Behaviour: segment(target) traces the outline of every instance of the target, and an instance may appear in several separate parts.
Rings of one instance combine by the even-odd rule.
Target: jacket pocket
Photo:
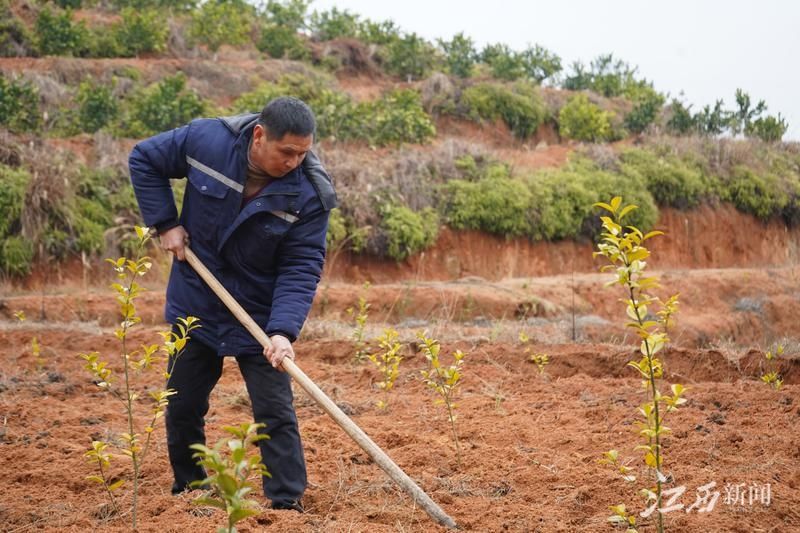
[[[221,227],[225,211],[232,189],[220,180],[190,166],[187,177],[190,184],[187,188],[181,217],[192,240],[201,241],[211,246],[215,246]]]

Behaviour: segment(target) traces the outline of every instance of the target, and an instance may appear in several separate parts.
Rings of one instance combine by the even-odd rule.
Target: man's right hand
[[[185,257],[184,250],[185,246],[188,242],[188,234],[183,227],[179,225],[172,228],[159,235],[161,246],[164,250],[171,252],[176,256],[179,261],[184,261]]]

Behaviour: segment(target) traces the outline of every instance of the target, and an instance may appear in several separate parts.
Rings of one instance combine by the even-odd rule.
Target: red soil
[[[636,512],[644,509],[634,487],[595,460],[612,447],[635,467],[640,462],[633,422],[641,397],[638,381],[624,365],[633,350],[619,345],[535,345],[533,350],[547,352],[553,360],[542,377],[525,359],[521,345],[468,341],[446,342],[443,353],[459,348],[469,352],[458,412],[463,459],[458,467],[445,416],[418,378],[425,359],[407,349],[396,390],[390,396],[390,412],[377,412],[372,368],[350,364],[351,344],[343,341],[308,341],[297,344],[298,364],[467,531],[607,531],[608,506],[623,502]],[[117,348],[112,334],[84,328],[43,329],[40,325],[1,333],[3,368],[0,393],[4,422],[0,439],[0,475],[5,481],[0,520],[8,532],[32,529],[49,531],[128,530],[129,516],[110,516],[101,490],[83,478],[94,473],[82,456],[92,438],[117,438],[125,423],[118,404],[97,390],[82,367],[78,352],[98,349],[110,359]],[[800,417],[798,360],[784,368],[787,384],[777,393],[757,381],[756,359],[738,369],[715,352],[675,350],[666,355],[669,381],[687,382],[689,402],[667,420],[674,432],[665,441],[666,470],[675,480],[667,485],[687,488],[680,502],[687,508],[695,501],[698,487],[714,481],[721,496],[712,513],[675,512],[664,515],[669,531],[791,531],[800,524],[796,503],[800,498],[800,447],[791,429]],[[297,392],[296,403],[308,461],[310,485],[305,501],[308,513],[266,511],[244,522],[240,531],[432,531],[438,529],[304,394]],[[223,514],[193,507],[189,497],[169,496],[170,476],[161,426],[151,455],[144,469],[139,516],[140,531],[208,531],[223,523]],[[208,421],[209,442],[221,438],[220,426],[246,420],[251,416],[239,373],[230,365],[213,395]],[[724,503],[727,488],[740,483],[771,486],[771,505]],[[26,345],[34,334],[47,349],[45,370],[37,373]],[[155,342],[155,330],[147,327],[135,335],[136,342]],[[121,475],[126,460],[116,457],[112,474]],[[121,501],[129,504],[128,492],[121,490]]]

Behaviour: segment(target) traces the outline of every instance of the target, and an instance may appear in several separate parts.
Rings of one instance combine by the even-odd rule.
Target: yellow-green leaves
[[[761,381],[770,386],[775,390],[778,390],[782,387],[783,381],[777,369],[778,364],[777,359],[784,354],[784,345],[777,345],[777,347],[772,350],[768,350],[765,355],[766,365],[766,371],[761,377]]]
[[[636,519],[634,515],[628,513],[625,504],[620,504],[618,505],[609,507],[614,514],[608,518],[608,521],[615,525],[627,526],[626,533],[639,533],[635,526],[636,526]]]
[[[150,237],[150,229],[136,226],[136,247],[134,260],[123,257],[108,260],[117,276],[117,282],[111,284],[119,310],[121,322],[114,332],[121,345],[119,364],[113,375],[110,363],[102,359],[98,352],[79,354],[86,362],[85,366],[99,387],[109,392],[113,398],[123,403],[127,417],[127,432],[120,434],[122,444],[118,446],[120,453],[130,458],[132,469],[130,477],[132,484],[131,520],[134,531],[136,526],[138,488],[141,469],[148,452],[157,421],[163,417],[170,397],[177,393],[171,389],[148,391],[152,403],[150,413],[141,412],[137,405],[139,397],[144,397],[142,387],[137,390],[135,380],[137,376],[154,368],[160,363],[165,363],[164,377],[168,380],[177,358],[186,345],[190,332],[199,326],[197,317],[179,318],[173,331],[161,333],[163,344],[144,344],[137,350],[130,350],[128,344],[128,331],[142,321],[136,312],[135,301],[145,290],[137,281],[149,271],[152,265],[150,259],[143,254]],[[105,450],[109,444],[96,442],[86,456],[96,463],[101,474],[90,478],[102,483],[115,507],[116,505],[112,492],[122,486],[122,479],[109,484],[105,475],[110,455]]]
[[[194,444],[189,447],[197,451],[193,455],[209,474],[207,478],[191,484],[196,487],[211,487],[214,491],[203,497],[194,500],[194,504],[211,506],[224,510],[227,514],[228,523],[225,531],[235,531],[235,524],[245,518],[259,514],[260,508],[256,501],[248,499],[247,495],[253,490],[247,479],[254,475],[272,477],[257,455],[248,456],[247,452],[256,442],[270,438],[265,434],[258,434],[257,430],[266,426],[264,424],[244,423],[238,426],[227,426],[223,428],[231,437],[222,439],[212,448],[199,444]]]
[[[402,347],[401,343],[398,340],[399,335],[397,331],[391,328],[386,328],[384,332],[377,340],[381,351],[368,355],[369,360],[373,362],[377,368],[380,374],[382,379],[376,383],[377,387],[384,392],[384,399],[378,401],[377,405],[379,409],[384,409],[388,408],[388,392],[392,389],[399,374],[399,366],[403,358],[399,353]]]
[[[455,412],[456,404],[454,400],[462,377],[464,359],[466,355],[459,349],[453,355],[453,364],[444,367],[439,358],[440,345],[437,340],[425,337],[424,333],[418,333],[417,336],[420,342],[419,349],[425,356],[429,364],[429,369],[421,371],[424,381],[428,387],[435,391],[438,395],[437,403],[445,405],[448,412],[448,416],[457,452],[457,459],[460,466],[460,448],[456,426],[456,416]]]
[[[677,383],[671,386],[672,395],[662,395],[656,382],[664,376],[663,362],[655,355],[663,350],[669,341],[666,330],[678,308],[678,295],[673,295],[665,303],[648,293],[659,287],[658,279],[644,274],[650,253],[643,243],[653,237],[664,234],[658,230],[644,234],[635,226],[623,226],[622,219],[637,207],[631,205],[623,206],[622,197],[613,197],[609,203],[600,202],[594,205],[611,214],[599,217],[604,228],[594,256],[604,256],[609,262],[600,270],[615,273],[615,278],[608,282],[606,286],[621,285],[625,291],[624,305],[628,321],[625,325],[634,330],[640,340],[639,350],[642,357],[636,361],[631,361],[627,364],[638,371],[650,400],[638,408],[644,420],[637,421],[640,436],[647,442],[635,448],[644,452],[644,462],[654,472],[656,481],[655,498],[659,509],[661,505],[661,485],[665,479],[660,470],[663,463],[662,437],[671,430],[663,424],[664,414],[675,410],[686,401],[683,397],[685,388]],[[614,514],[608,521],[628,526],[628,531],[635,531],[635,519],[628,515],[624,505],[611,507]],[[618,465],[618,453],[613,450],[606,453],[602,463]],[[659,533],[663,532],[663,518],[659,510],[657,526]],[[660,303],[660,309],[652,316],[652,307]]]
[[[362,295],[359,296],[357,313],[353,307],[349,307],[346,311],[349,315],[354,317],[355,325],[351,338],[354,343],[354,352],[353,363],[360,364],[369,354],[368,344],[365,339],[366,333],[366,323],[368,318],[371,305],[367,300],[365,295],[370,286],[370,282],[365,282],[362,288]]]
[[[550,359],[548,355],[543,353],[533,353],[530,346],[526,346],[525,351],[527,361],[534,363],[537,367],[540,375],[543,375],[545,371],[545,367],[550,363]],[[529,336],[522,331],[519,332],[519,340],[523,345],[527,345],[530,340]]]

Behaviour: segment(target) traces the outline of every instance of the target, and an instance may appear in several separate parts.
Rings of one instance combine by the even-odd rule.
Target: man
[[[175,254],[167,290],[165,318],[173,324],[179,316],[198,316],[202,328],[195,330],[183,354],[177,359],[168,386],[178,391],[170,400],[166,413],[168,452],[175,478],[173,494],[186,490],[193,481],[203,480],[207,473],[193,461],[189,444],[205,442],[204,418],[209,408],[208,398],[223,370],[223,356],[235,356],[250,396],[255,422],[264,423],[270,438],[260,442],[262,459],[272,477],[263,477],[263,490],[275,509],[302,509],[300,501],[306,487],[306,468],[294,410],[289,376],[280,370],[284,357],[294,358],[293,345],[309,312],[323,266],[329,210],[337,204],[332,182],[311,150],[316,124],[308,105],[295,98],[282,97],[269,102],[261,113],[214,119],[201,119],[142,141],[133,150],[129,160],[132,183],[145,224],[157,229],[163,248]],[[272,349],[263,349],[226,308],[184,260],[184,247],[186,243],[271,338]],[[178,217],[169,179],[188,177],[182,212]]]

